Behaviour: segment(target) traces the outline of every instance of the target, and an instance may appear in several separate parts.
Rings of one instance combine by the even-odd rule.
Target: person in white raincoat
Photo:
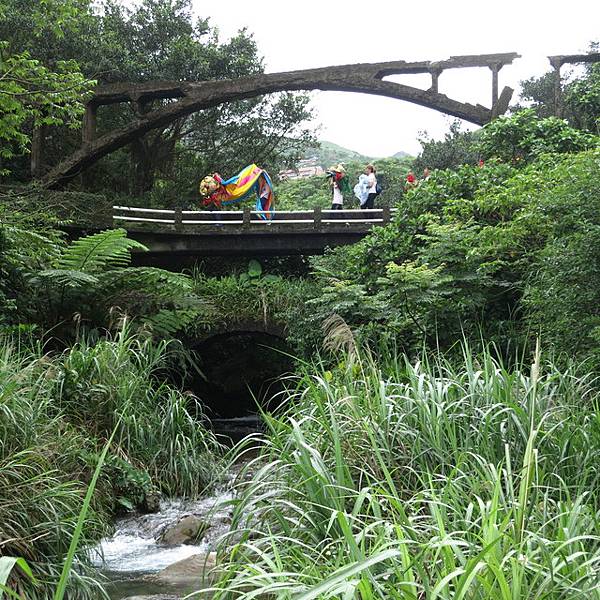
[[[356,197],[358,198],[361,209],[366,203],[368,198],[369,182],[367,174],[364,173],[359,176],[358,182],[355,186],[353,190]]]

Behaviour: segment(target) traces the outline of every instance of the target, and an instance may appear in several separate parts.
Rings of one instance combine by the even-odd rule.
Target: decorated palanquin
[[[200,183],[199,188],[203,206],[213,206],[220,208],[252,198],[256,198],[256,209],[262,219],[270,219],[274,210],[274,196],[272,182],[267,172],[253,163],[246,167],[235,176],[225,180],[217,173],[204,177]]]

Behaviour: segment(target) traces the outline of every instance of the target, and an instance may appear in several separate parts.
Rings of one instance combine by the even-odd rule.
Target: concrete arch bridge
[[[507,110],[513,91],[510,87],[506,87],[499,93],[498,72],[520,55],[513,53],[455,56],[445,60],[409,62],[400,60],[388,62],[355,64],[259,75],[232,80],[194,81],[157,81],[142,83],[117,83],[98,87],[93,96],[87,103],[83,123],[81,148],[62,161],[42,178],[42,183],[49,188],[58,188],[108,154],[130,143],[150,131],[198,111],[221,104],[281,91],[314,90],[346,91],[384,96],[414,103],[481,125]],[[491,107],[461,102],[439,92],[438,79],[445,70],[474,67],[489,68],[492,74],[491,91]],[[133,106],[136,117],[124,127],[97,137],[97,113],[100,106],[127,102]],[[431,86],[426,90],[386,80],[388,76],[423,73],[431,75]],[[37,132],[32,145],[32,170],[35,174],[43,153],[43,136]],[[172,102],[152,107],[153,102],[167,99]]]

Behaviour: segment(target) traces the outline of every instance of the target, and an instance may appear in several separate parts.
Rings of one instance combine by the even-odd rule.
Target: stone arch
[[[279,405],[283,388],[282,378],[293,371],[293,360],[290,347],[286,340],[283,328],[254,321],[214,329],[205,335],[199,336],[186,343],[194,355],[202,374],[195,377],[190,386],[192,391],[202,400],[210,420],[239,419],[255,415],[260,409],[273,410]]]
[[[210,327],[205,331],[194,336],[194,338],[187,341],[187,345],[190,346],[200,343],[210,338],[225,335],[229,335],[235,333],[260,333],[284,340],[286,339],[286,328],[285,324],[267,319],[268,320],[258,319],[244,319],[233,322],[225,323],[219,323]]]

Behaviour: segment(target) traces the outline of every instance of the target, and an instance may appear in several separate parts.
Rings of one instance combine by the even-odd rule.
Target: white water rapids
[[[213,551],[218,538],[229,530],[230,512],[226,504],[232,497],[231,491],[221,491],[197,501],[186,501],[178,499],[161,502],[159,512],[152,514],[135,514],[116,520],[114,535],[103,540],[91,555],[93,564],[110,580],[106,587],[111,599],[119,599],[140,593],[177,592],[177,587],[154,583],[149,576],[160,571],[176,562],[194,555]],[[210,525],[201,541],[196,544],[182,544],[174,546],[160,545],[157,540],[167,526],[174,524],[187,515],[194,515],[206,521]]]
[[[158,514],[134,515],[119,519],[115,524],[115,532],[113,536],[103,540],[92,558],[94,564],[103,570],[114,572],[157,572],[175,562],[198,553],[212,551],[216,538],[227,530],[227,522],[228,512],[226,508],[214,508],[232,497],[230,492],[221,492],[216,495],[192,502],[180,500],[162,501]],[[168,525],[175,523],[185,516],[191,514],[204,518],[212,524],[199,545],[183,544],[170,547],[159,545],[156,540]]]

